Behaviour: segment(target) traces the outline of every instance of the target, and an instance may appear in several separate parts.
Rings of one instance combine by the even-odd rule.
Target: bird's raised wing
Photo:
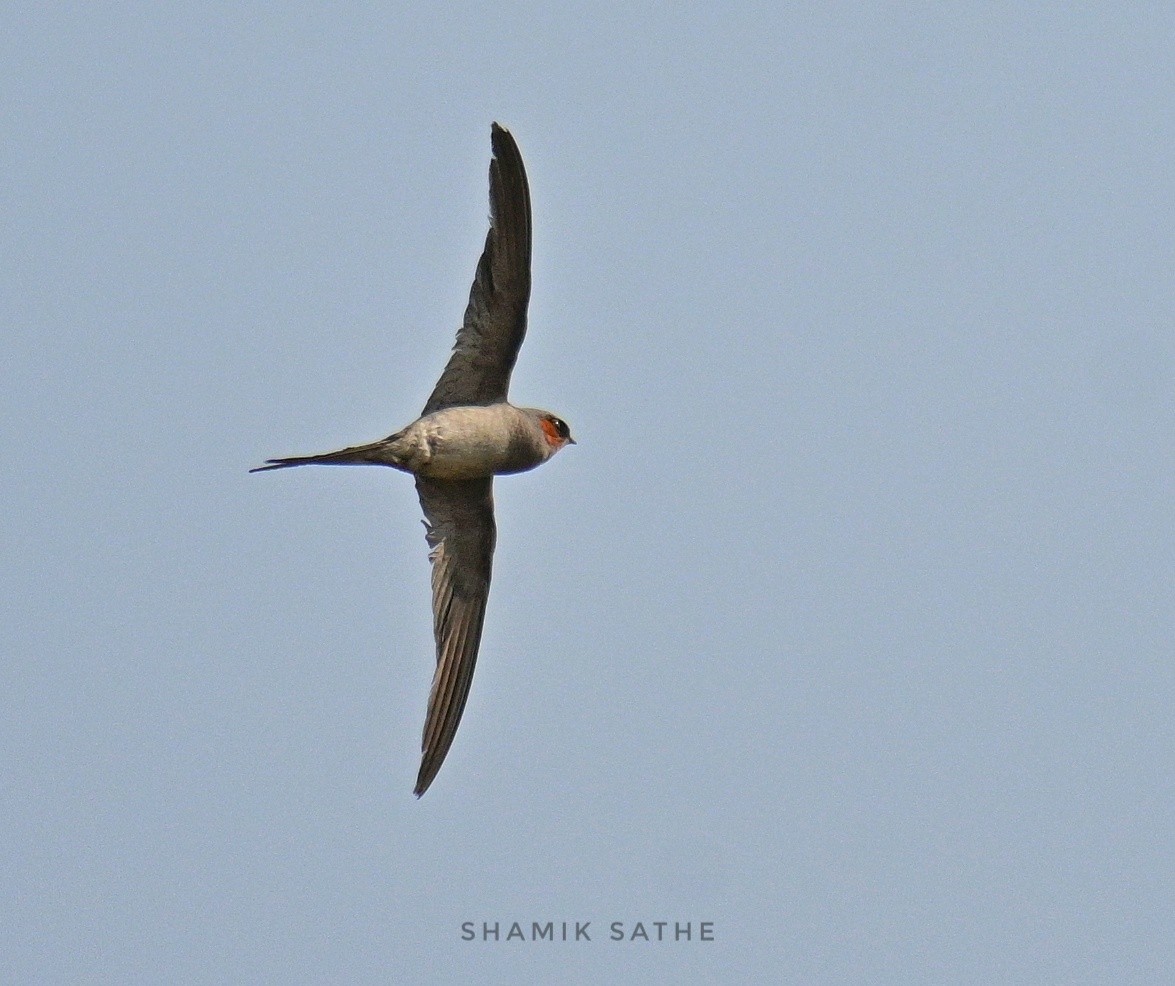
[[[526,331],[526,322],[531,283],[531,208],[527,179],[521,155],[511,134],[494,122],[492,129],[493,156],[490,166],[490,229],[477,268],[462,326],[457,335],[454,350],[422,413],[427,414],[447,407],[469,405],[485,405],[506,401],[510,375]]]
[[[491,575],[496,528],[493,516],[492,477],[460,481],[436,481],[417,476],[416,486],[423,511],[432,566],[432,597],[437,664],[431,688],[422,741],[423,756],[415,789],[418,798],[425,792],[437,774],[452,743],[466,702],[478,652]]]

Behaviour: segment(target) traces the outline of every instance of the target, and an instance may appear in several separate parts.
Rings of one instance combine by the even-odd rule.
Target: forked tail
[[[377,465],[395,465],[388,446],[398,436],[394,436],[366,445],[351,447],[332,452],[314,455],[269,459],[265,465],[251,469],[251,473],[311,464],[338,465],[370,464]]]

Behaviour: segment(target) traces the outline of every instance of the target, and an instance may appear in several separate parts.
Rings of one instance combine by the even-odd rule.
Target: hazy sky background
[[[1175,665],[1172,661],[1175,13],[1169,4],[979,4],[453,5],[433,14],[406,4],[15,4],[6,5],[0,32],[0,303],[4,369],[0,400],[0,606],[4,642],[0,838],[0,978],[7,982],[416,982],[1154,983],[1175,981]],[[490,120],[516,134],[531,177],[535,219],[533,303],[511,397],[566,416],[580,443],[537,472],[497,481],[499,544],[481,660],[461,730],[436,783],[420,802],[411,796],[433,659],[426,548],[411,480],[386,469],[246,473],[263,459],[376,439],[414,419],[448,356],[486,230]],[[592,921],[592,943],[462,942],[461,922]],[[713,921],[715,942],[609,942],[610,922]]]

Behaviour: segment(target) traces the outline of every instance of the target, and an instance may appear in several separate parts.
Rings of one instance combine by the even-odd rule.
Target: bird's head
[[[576,443],[572,437],[568,425],[560,418],[548,412],[541,412],[538,419],[547,443],[550,447],[553,454],[567,445]]]

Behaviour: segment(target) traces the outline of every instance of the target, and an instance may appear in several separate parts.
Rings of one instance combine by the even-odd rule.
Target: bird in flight
[[[389,466],[413,474],[423,513],[430,559],[436,662],[422,740],[422,758],[414,794],[422,796],[436,776],[451,745],[466,703],[481,638],[496,538],[492,491],[493,476],[531,470],[574,441],[564,420],[547,411],[513,406],[507,399],[508,383],[525,334],[531,282],[531,208],[527,178],[517,143],[508,131],[495,123],[491,127],[490,227],[451,357],[417,420],[382,440],[323,454],[272,459],[252,472],[312,464]]]

